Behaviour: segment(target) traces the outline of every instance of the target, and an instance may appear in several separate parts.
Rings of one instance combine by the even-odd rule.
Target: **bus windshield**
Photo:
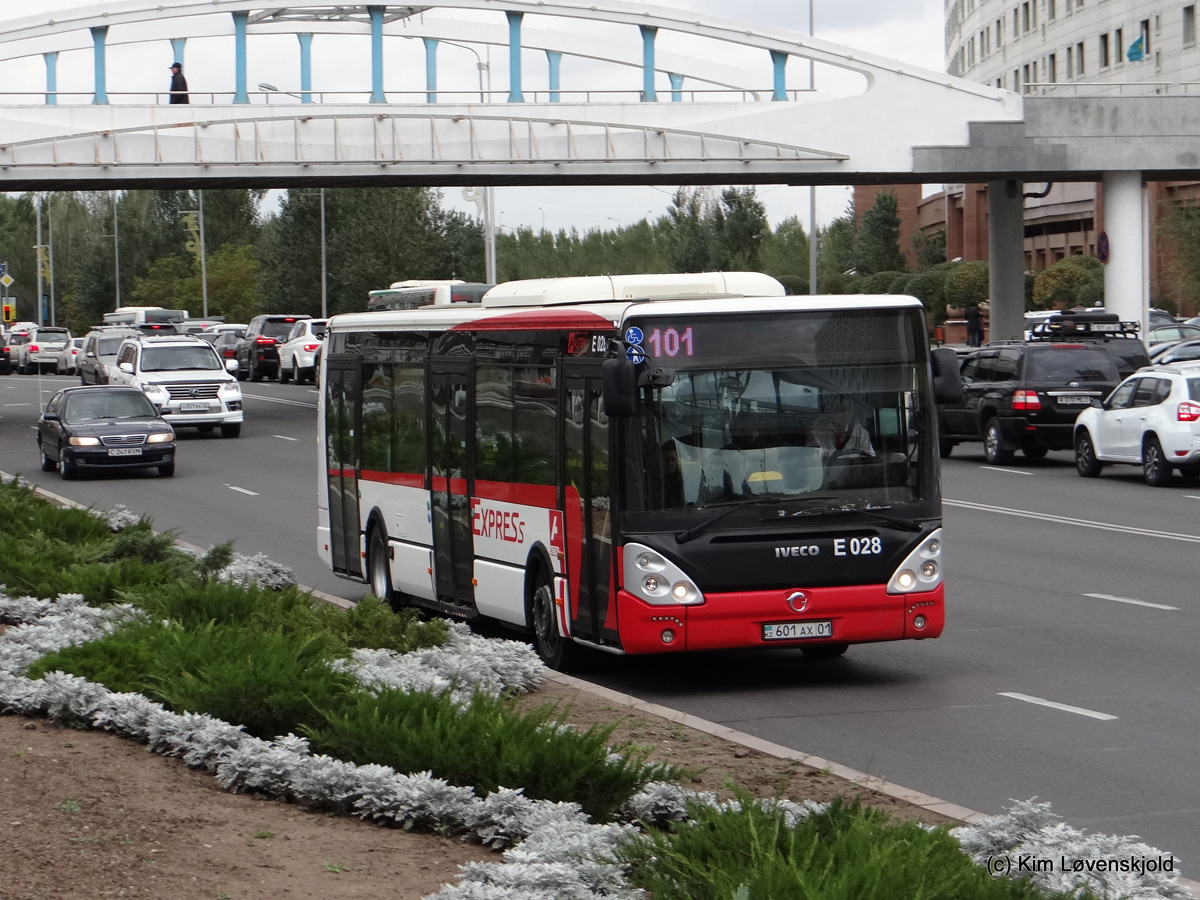
[[[643,464],[627,467],[623,500],[640,528],[674,527],[682,511],[754,500],[776,501],[788,515],[842,508],[899,510],[901,515],[928,515],[930,510],[914,508],[937,498],[933,411],[921,402],[928,380],[924,332],[917,309],[828,311],[669,321],[661,318],[636,323],[650,364],[666,368],[660,383],[671,377],[669,385],[651,390],[626,432],[628,453]]]

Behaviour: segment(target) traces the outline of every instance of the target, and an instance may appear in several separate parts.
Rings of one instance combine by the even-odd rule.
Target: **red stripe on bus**
[[[379,483],[389,484],[422,489],[426,488],[425,477],[423,473],[392,473],[375,470],[368,470],[364,469],[359,476],[362,480]]]
[[[476,480],[474,496],[483,499],[549,509],[557,509],[557,487],[552,485],[537,485],[480,480]]]

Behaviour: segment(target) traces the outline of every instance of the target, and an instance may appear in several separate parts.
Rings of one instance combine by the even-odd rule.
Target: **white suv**
[[[1096,477],[1107,462],[1141,465],[1145,482],[1155,487],[1168,484],[1176,468],[1187,478],[1200,477],[1200,362],[1189,362],[1143,367],[1123,381],[1104,402],[1083,410],[1077,418],[1074,430],[1074,445],[1077,472],[1084,477]]]
[[[21,374],[34,374],[57,366],[59,353],[71,342],[72,336],[67,328],[55,326],[36,326],[28,331],[27,338],[19,345],[19,359],[13,360]]]
[[[190,335],[129,336],[120,345],[110,379],[112,384],[127,384],[140,388],[172,426],[193,426],[207,432],[219,425],[224,437],[238,437],[243,419],[243,400],[239,383],[228,371],[209,343]]]
[[[325,335],[326,319],[300,319],[291,329],[279,348],[279,363],[278,378],[281,384],[293,379],[298,384],[305,380],[311,383],[315,383],[315,355]]]

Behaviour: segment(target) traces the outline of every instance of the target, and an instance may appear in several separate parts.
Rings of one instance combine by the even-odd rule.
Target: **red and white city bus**
[[[943,627],[943,560],[935,398],[961,389],[952,350],[930,350],[921,302],[908,296],[786,296],[779,282],[755,272],[563,278],[501,283],[478,303],[339,315],[329,321],[321,383],[318,548],[336,574],[368,583],[376,596],[464,619],[486,617],[533,631],[536,650],[550,666],[566,667],[580,646],[633,654],[749,647],[795,647],[812,656],[836,656],[855,643],[938,637]]]

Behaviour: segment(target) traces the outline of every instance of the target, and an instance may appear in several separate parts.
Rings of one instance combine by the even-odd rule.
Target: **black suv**
[[[965,354],[960,370],[963,384],[962,400],[938,406],[940,456],[949,457],[955,444],[967,441],[983,441],[985,457],[990,465],[1008,464],[1017,448],[1028,458],[1041,458],[1050,449],[1070,449],[1073,445],[1073,426],[1078,412],[1108,395],[1122,379],[1111,356],[1096,344],[1058,341],[995,343]]]
[[[1088,343],[1098,346],[1111,356],[1122,379],[1143,367],[1151,364],[1145,344],[1138,336],[1139,324],[1135,322],[1122,322],[1117,314],[1090,310],[1065,310],[1060,313],[1041,320],[1030,332],[1028,340],[1039,342],[1063,341]]]
[[[253,317],[248,324],[245,334],[236,346],[235,355],[238,364],[237,379],[242,380],[261,381],[264,376],[277,380],[279,369],[279,345],[283,343],[297,320],[312,318],[307,315],[265,314]]]

